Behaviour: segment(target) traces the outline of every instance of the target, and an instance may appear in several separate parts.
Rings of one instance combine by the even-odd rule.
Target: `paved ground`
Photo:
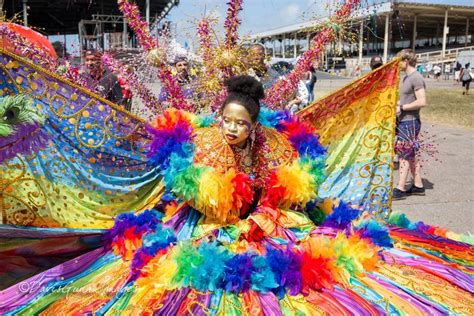
[[[448,127],[436,124],[424,124],[423,128],[434,138],[432,142],[437,144],[439,152],[436,157],[441,160],[428,159],[423,164],[423,176],[426,192],[426,196],[411,196],[404,200],[394,201],[392,209],[402,211],[408,215],[410,219],[423,221],[427,223],[448,228],[459,233],[474,232],[474,130]],[[398,181],[398,174],[396,170],[395,176]]]
[[[436,156],[440,161],[433,159],[426,159],[423,165],[423,171],[426,190],[426,196],[413,196],[401,201],[394,201],[393,210],[399,210],[405,213],[413,220],[421,220],[429,224],[441,226],[460,233],[474,232],[474,130],[461,128],[456,128],[428,122],[424,122],[422,129],[428,131],[427,138],[434,137],[430,142],[436,144],[439,152]],[[315,87],[316,98],[320,98],[341,87],[351,82],[350,78],[330,77],[326,74],[324,79],[318,81]],[[426,79],[428,89],[443,88],[461,88],[450,81]],[[397,181],[398,172],[396,171],[395,176]]]

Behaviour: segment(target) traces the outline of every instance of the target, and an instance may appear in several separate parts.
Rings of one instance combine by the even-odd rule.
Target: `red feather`
[[[315,258],[306,253],[304,253],[302,257],[301,266],[301,271],[303,282],[303,293],[309,294],[310,290],[320,290],[323,288],[331,288],[335,282],[332,273],[332,265],[330,259],[321,257],[317,257]]]
[[[233,199],[233,209],[240,209],[241,214],[245,214],[247,211],[249,206],[253,200],[253,193],[251,185],[251,181],[247,174],[241,173],[237,173],[235,177],[231,180],[234,188],[232,195]]]
[[[269,184],[267,188],[266,196],[264,201],[264,205],[272,208],[276,208],[283,199],[286,193],[286,191],[285,187],[280,184],[278,180],[278,178],[275,172],[272,172],[269,178]]]

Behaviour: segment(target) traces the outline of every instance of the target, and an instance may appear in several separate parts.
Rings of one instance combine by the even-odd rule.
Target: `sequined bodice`
[[[201,128],[196,131],[196,136],[194,141],[196,148],[194,160],[198,163],[215,168],[223,172],[231,168],[236,168],[250,174],[252,167],[252,161],[251,152],[248,148],[240,149],[234,149],[228,144],[223,137],[219,127],[213,127]],[[287,164],[297,157],[297,154],[285,136],[271,128],[264,128],[265,135],[267,140],[270,151],[268,154],[269,168],[272,169],[278,166]]]

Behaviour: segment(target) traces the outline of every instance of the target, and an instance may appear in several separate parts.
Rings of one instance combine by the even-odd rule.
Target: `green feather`
[[[0,137],[5,137],[12,134],[22,125],[34,124],[35,123],[44,124],[44,117],[38,110],[29,96],[22,94],[11,96],[0,97]]]

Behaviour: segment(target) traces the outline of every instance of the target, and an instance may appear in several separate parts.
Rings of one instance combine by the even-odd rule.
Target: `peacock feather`
[[[12,158],[17,154],[29,154],[43,147],[46,142],[46,133],[41,129],[46,118],[38,110],[29,96],[22,94],[18,95],[1,97],[0,100],[0,164],[4,161]]]
[[[20,93],[19,95],[0,97],[0,137],[5,137],[10,135],[20,128],[23,125],[33,125],[37,123],[44,125],[44,118],[33,104],[32,99],[26,95]]]

